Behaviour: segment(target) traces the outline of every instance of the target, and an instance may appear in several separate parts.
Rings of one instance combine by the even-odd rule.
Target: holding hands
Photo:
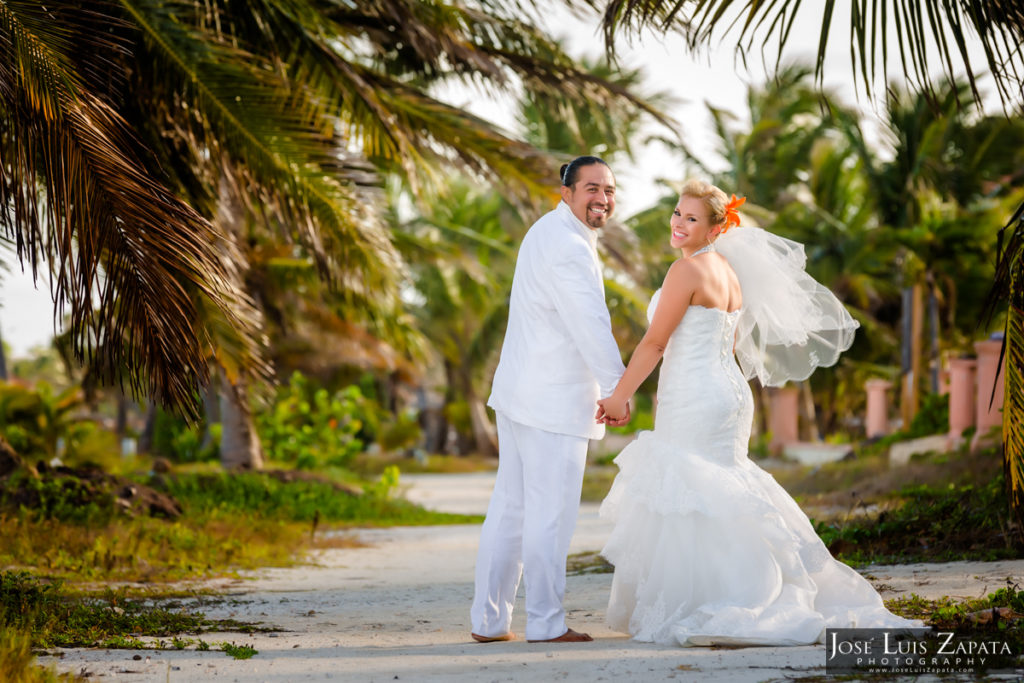
[[[598,423],[602,423],[611,426],[622,426],[629,422],[631,415],[630,407],[628,400],[618,398],[613,394],[612,396],[599,400],[597,412],[595,418]]]

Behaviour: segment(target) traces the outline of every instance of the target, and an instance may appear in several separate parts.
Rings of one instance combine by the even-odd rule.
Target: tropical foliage
[[[242,287],[248,242],[257,233],[291,244],[340,293],[347,320],[377,333],[398,309],[396,284],[401,262],[379,217],[378,171],[400,173],[417,193],[438,185],[438,169],[455,167],[496,181],[521,198],[547,184],[553,168],[549,155],[430,95],[432,87],[452,80],[499,91],[518,83],[530,97],[558,96],[583,107],[651,109],[627,90],[581,70],[552,39],[513,12],[485,2],[475,6],[407,1],[336,3],[325,0],[193,3],[183,0],[136,0],[46,3],[6,0],[0,4],[0,155],[4,159],[2,200],[11,208],[0,219],[21,260],[50,268],[60,309],[70,307],[73,349],[106,379],[128,380],[136,391],[194,416],[212,357],[233,386],[242,375],[265,374],[257,309]]]

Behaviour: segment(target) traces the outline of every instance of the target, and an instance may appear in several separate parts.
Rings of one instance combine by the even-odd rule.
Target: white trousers
[[[495,486],[482,529],[475,574],[475,593],[471,611],[473,633],[489,638],[510,632],[513,608],[520,577],[525,574],[527,622],[525,635],[528,640],[544,640],[561,636],[567,631],[563,601],[566,581],[565,568],[569,545],[576,524],[588,443],[586,438],[554,433],[516,423],[498,413],[499,464]]]

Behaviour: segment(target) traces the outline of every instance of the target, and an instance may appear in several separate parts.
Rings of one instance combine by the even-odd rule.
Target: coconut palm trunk
[[[255,470],[262,469],[264,463],[262,449],[257,433],[248,395],[248,387],[246,381],[240,376],[233,385],[227,378],[225,372],[221,369],[220,376],[221,389],[220,398],[220,410],[222,418],[221,455],[221,463],[226,470]]]
[[[470,421],[477,454],[488,457],[495,457],[498,453],[497,432],[488,417],[484,400],[474,390],[472,381],[464,376],[463,381],[463,391],[468,407]]]

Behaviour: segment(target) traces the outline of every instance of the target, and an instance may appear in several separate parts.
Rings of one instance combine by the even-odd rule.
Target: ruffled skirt
[[[872,586],[854,570],[832,558],[801,509],[774,479],[745,457],[722,463],[680,449],[654,432],[643,432],[614,460],[621,470],[601,508],[601,516],[615,519],[615,527],[602,553],[616,567],[607,617],[610,626],[641,641],[685,645],[800,645],[823,641],[825,628],[854,627],[920,627],[922,622],[904,619],[889,612]]]

